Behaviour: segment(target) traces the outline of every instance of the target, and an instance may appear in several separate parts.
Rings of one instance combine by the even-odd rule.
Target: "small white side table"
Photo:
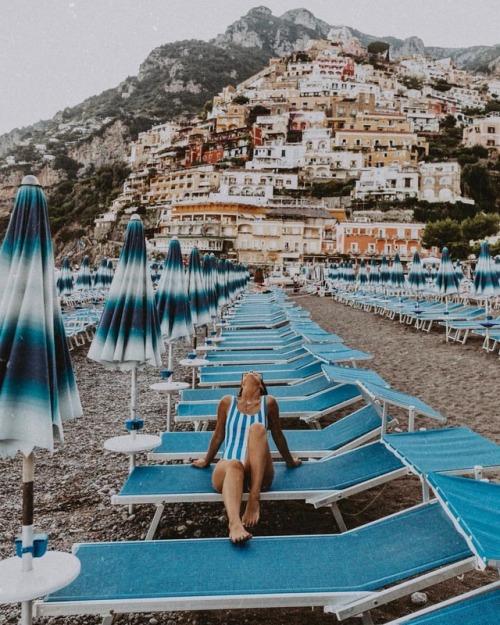
[[[159,392],[167,393],[167,432],[169,432],[171,428],[171,398],[172,394],[180,391],[189,388],[189,384],[185,382],[175,381],[164,381],[166,382],[161,382],[150,385],[149,389]]]
[[[195,389],[196,374],[196,370],[203,366],[210,364],[210,363],[207,359],[197,358],[192,359],[186,358],[187,359],[182,359],[178,362],[183,366],[192,368],[192,388]]]

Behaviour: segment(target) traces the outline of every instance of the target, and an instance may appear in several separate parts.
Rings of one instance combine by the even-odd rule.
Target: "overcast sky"
[[[3,0],[3,13],[0,24],[0,133],[52,117],[58,110],[78,104],[86,98],[116,86],[128,76],[137,74],[139,66],[153,48],[169,42],[194,38],[208,40],[225,31],[228,26],[256,6],[267,6],[277,17],[290,9],[306,7],[316,16],[335,26],[346,25],[379,37],[390,35],[403,38],[415,35],[421,37],[426,45],[449,47],[500,44],[500,0],[260,0],[86,0]]]

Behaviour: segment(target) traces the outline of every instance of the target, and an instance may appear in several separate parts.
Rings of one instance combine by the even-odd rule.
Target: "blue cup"
[[[196,353],[189,353],[187,358],[192,360],[196,358]]]

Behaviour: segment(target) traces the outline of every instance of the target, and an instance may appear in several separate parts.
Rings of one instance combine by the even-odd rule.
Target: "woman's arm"
[[[225,426],[228,412],[231,402],[231,396],[227,395],[220,399],[217,410],[217,419],[215,429],[211,438],[208,450],[204,458],[200,458],[193,461],[192,465],[198,468],[204,468],[208,467],[217,454],[224,439],[225,435]]]
[[[295,468],[301,464],[301,460],[291,455],[287,442],[281,427],[279,413],[279,408],[275,398],[271,396],[267,396],[266,405],[267,403],[267,412],[269,428],[274,441],[279,452],[288,467]]]

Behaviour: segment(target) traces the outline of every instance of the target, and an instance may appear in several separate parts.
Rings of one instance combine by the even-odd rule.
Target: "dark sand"
[[[88,345],[71,352],[85,416],[65,425],[65,445],[51,455],[43,451],[37,452],[35,471],[35,530],[49,533],[51,548],[69,551],[74,542],[143,539],[152,516],[153,506],[137,506],[130,517],[124,508],[110,505],[110,495],[119,489],[127,474],[128,466],[126,458],[103,451],[103,442],[110,437],[125,433],[123,425],[129,414],[130,374],[107,371],[87,358]],[[449,426],[466,425],[500,444],[499,386],[498,377],[500,364],[497,354],[485,354],[478,339],[464,345],[445,344],[442,331],[434,330],[426,334],[374,314],[353,309],[326,298],[307,296],[296,299],[323,328],[341,335],[348,346],[373,353],[374,359],[360,366],[376,370],[396,389],[418,396],[447,417]],[[297,609],[196,612],[191,613],[123,615],[116,622],[222,625],[260,624],[323,625],[337,622],[335,616],[323,614],[322,609]],[[368,491],[341,503],[341,510],[350,529],[418,503],[421,497],[420,483],[414,478],[404,478],[389,485]],[[264,535],[338,532],[329,509],[316,510],[299,502],[263,502],[261,521],[254,535]],[[226,536],[226,521],[222,504],[167,505],[157,537],[165,538]],[[19,454],[15,459],[2,460],[3,481],[0,493],[1,535],[0,558],[13,556],[11,540],[20,532],[21,490],[21,462]],[[138,375],[139,416],[144,417],[147,433],[157,433],[165,428],[166,401],[161,395],[149,390],[149,385],[160,380],[158,369],[147,368]],[[495,579],[495,574],[486,572],[468,574],[464,577],[426,590],[431,604]],[[375,623],[382,623],[417,609],[407,597],[372,612]],[[0,607],[0,625],[16,623],[19,616],[19,605]],[[50,618],[51,624],[100,623],[98,617]],[[175,347],[175,358],[185,357],[189,346],[182,344]],[[190,373],[179,367],[174,378],[190,381]],[[200,563],[200,575],[213,575],[209,563]],[[439,427],[429,420],[417,420],[417,427]],[[358,618],[344,621],[348,625],[359,625]],[[406,421],[398,415],[402,429]]]

